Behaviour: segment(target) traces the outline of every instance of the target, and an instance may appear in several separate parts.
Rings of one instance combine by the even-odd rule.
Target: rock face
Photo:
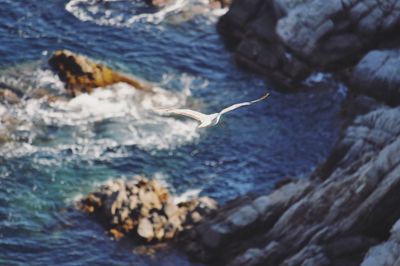
[[[368,53],[356,66],[353,71],[351,78],[351,86],[359,93],[368,95],[392,105],[396,105],[400,104],[400,49],[395,50],[375,50]]]
[[[369,248],[388,238],[390,229],[400,217],[400,137],[400,107],[396,108],[381,107],[376,110],[356,118],[351,126],[347,128],[331,156],[315,175],[313,179],[300,181],[285,185],[269,195],[243,199],[237,204],[220,209],[217,216],[204,222],[190,230],[182,241],[185,250],[195,258],[209,263],[235,265],[286,265],[360,265]],[[368,265],[379,252],[379,246],[370,250],[364,264]],[[394,255],[398,254],[398,242],[385,244]],[[393,227],[391,241],[398,241],[398,224]],[[386,258],[385,263],[376,265],[391,265],[392,259]]]
[[[112,235],[117,239],[126,234],[130,234],[139,239],[152,242],[168,240],[174,238],[180,231],[189,229],[195,224],[202,220],[205,215],[209,215],[216,210],[217,206],[216,202],[208,198],[204,197],[180,203],[174,203],[173,198],[164,187],[154,180],[149,180],[142,177],[135,177],[135,179],[130,181],[126,181],[119,179],[108,183],[100,187],[98,191],[90,194],[78,203],[78,208],[97,217],[104,221]]]
[[[373,247],[369,250],[362,263],[361,266],[391,266],[396,265],[394,266],[400,265],[400,220],[398,220],[391,230],[391,235],[388,241],[381,244]]]
[[[59,51],[56,51],[49,60],[50,66],[56,71],[62,81],[66,82],[67,88],[73,96],[83,93],[90,93],[95,88],[108,86],[119,82],[123,82],[135,87],[135,88],[145,90],[151,90],[150,86],[132,78],[114,71],[108,67],[94,62],[85,57],[66,50]]]
[[[289,87],[304,79],[311,71],[322,70],[342,69],[355,64],[363,55],[374,47],[378,47],[382,41],[393,40],[393,32],[400,23],[400,2],[395,0],[333,0],[329,1],[317,0],[244,0],[242,1],[234,1],[228,13],[219,20],[218,28],[221,33],[234,43],[238,61],[245,65],[262,73]]]

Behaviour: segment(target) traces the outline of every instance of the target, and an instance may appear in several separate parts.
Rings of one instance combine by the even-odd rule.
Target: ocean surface
[[[59,0],[45,1],[23,0],[0,0],[0,88],[10,88],[23,98],[19,105],[0,104],[0,117],[12,116],[18,120],[10,141],[0,146],[0,265],[194,265],[182,254],[174,249],[162,250],[152,257],[134,252],[137,245],[131,240],[114,241],[97,222],[74,209],[74,202],[106,180],[140,174],[160,180],[177,196],[187,193],[197,193],[215,198],[222,204],[246,192],[266,193],[282,178],[306,178],[318,164],[324,161],[335,142],[340,124],[340,106],[346,91],[339,85],[327,90],[313,90],[296,93],[284,93],[273,87],[264,79],[237,66],[232,53],[225,46],[215,27],[218,17],[227,10],[211,10],[201,1],[178,0],[162,10],[148,7],[140,0]],[[64,85],[47,65],[48,58],[56,49],[68,49],[88,56],[123,72],[134,75],[153,84],[157,93],[150,95],[136,90],[124,84],[117,84],[105,90],[97,90],[92,94],[50,103],[43,99],[34,99],[26,96],[36,88],[44,88],[56,95],[65,95]],[[256,99],[267,91],[272,94],[268,100],[224,115],[218,126],[198,130],[196,122],[186,118],[161,116],[155,109],[165,107],[188,107],[206,112],[216,112],[230,104]],[[308,80],[317,83],[325,81],[330,76],[318,73]]]

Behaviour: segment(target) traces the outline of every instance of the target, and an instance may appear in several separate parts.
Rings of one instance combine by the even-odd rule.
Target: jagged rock
[[[148,180],[142,177],[137,176],[132,180],[128,181],[120,179],[108,182],[100,187],[98,191],[90,194],[84,198],[78,203],[78,207],[82,210],[97,217],[106,222],[106,226],[110,227],[110,233],[117,239],[121,238],[121,234],[132,234],[140,239],[148,241],[161,241],[173,239],[180,232],[191,227],[216,210],[217,206],[216,202],[209,198],[205,197],[175,204],[173,198],[164,187],[154,180]]]
[[[393,42],[393,32],[400,23],[400,2],[395,0],[382,1],[378,0],[333,0],[329,1],[315,0],[294,1],[290,0],[245,0],[233,2],[228,13],[221,18],[218,24],[218,29],[235,47],[236,59],[241,63],[264,74],[285,86],[290,87],[297,84],[309,75],[311,71],[322,70],[343,69],[353,65],[369,50],[385,42]]]
[[[398,243],[400,223],[393,225],[400,217],[400,192],[400,108],[384,107],[358,117],[345,131],[333,152],[333,156],[326,165],[323,165],[314,178],[285,185],[269,195],[252,198],[245,197],[232,206],[228,205],[218,211],[218,215],[197,225],[186,234],[187,238],[182,239],[183,247],[194,258],[210,263],[240,265],[359,265],[370,247],[387,238],[392,226],[392,241]],[[397,246],[392,243],[382,248],[391,253],[397,254]],[[370,251],[374,258],[380,252],[378,248],[376,251]],[[393,262],[392,257],[387,255],[385,261]],[[245,213],[249,213],[244,220],[238,219]]]
[[[352,87],[358,92],[393,105],[400,104],[400,50],[375,50],[370,52],[358,63],[353,72],[351,81]]]
[[[104,65],[95,62],[81,55],[79,55],[67,50],[61,50],[55,52],[49,60],[50,66],[56,71],[62,81],[66,82],[67,88],[73,96],[83,93],[88,93],[92,92],[94,88],[108,86],[120,82],[126,83],[138,89],[151,91],[151,87],[147,84],[117,72]]]

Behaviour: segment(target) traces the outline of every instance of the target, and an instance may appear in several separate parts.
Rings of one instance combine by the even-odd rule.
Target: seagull
[[[170,113],[189,117],[196,120],[200,122],[200,123],[197,128],[201,128],[210,127],[216,125],[219,121],[222,115],[226,113],[234,110],[243,106],[251,105],[252,104],[263,100],[267,98],[271,94],[267,93],[266,94],[261,97],[261,98],[251,101],[234,104],[228,107],[217,113],[209,114],[204,114],[200,112],[188,109],[170,109],[164,110],[168,113]]]

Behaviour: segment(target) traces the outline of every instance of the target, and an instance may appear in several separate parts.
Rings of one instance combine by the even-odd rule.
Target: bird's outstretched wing
[[[188,109],[169,109],[165,112],[181,115],[186,116],[192,118],[201,122],[205,121],[208,117],[208,115],[195,111]]]
[[[261,101],[269,97],[269,95],[271,94],[267,93],[266,94],[259,98],[255,100],[247,102],[240,103],[234,104],[226,108],[219,112],[220,115],[231,111],[241,107],[244,106],[250,105],[257,102]]]

